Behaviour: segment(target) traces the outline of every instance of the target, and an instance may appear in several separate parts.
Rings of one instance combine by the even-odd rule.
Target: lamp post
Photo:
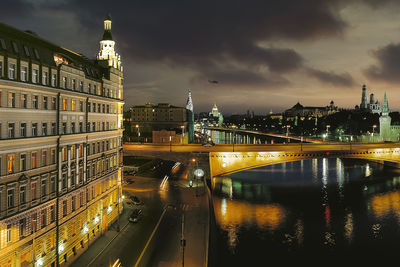
[[[172,142],[172,138],[171,133],[169,137],[170,149],[170,153],[172,151],[172,147],[171,142]]]
[[[374,137],[374,133],[376,126],[377,128],[377,125],[373,125],[372,137],[373,135]]]
[[[328,140],[328,137],[330,125],[326,125],[326,137]]]
[[[288,137],[290,125],[286,125],[286,134],[288,144],[289,142],[289,135]]]
[[[137,128],[138,138],[138,143],[140,140],[139,141],[140,137],[140,129],[138,124],[137,123],[135,127]]]
[[[185,138],[184,140],[185,134],[185,126],[183,125],[179,127],[183,130],[182,131],[181,143],[184,144],[184,142]]]

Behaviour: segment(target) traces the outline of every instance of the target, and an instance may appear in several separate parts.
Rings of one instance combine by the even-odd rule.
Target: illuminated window
[[[32,82],[34,83],[38,83],[39,73],[38,69],[33,69],[32,72]]]
[[[72,99],[71,104],[72,111],[75,111],[76,107],[76,102],[77,101],[73,100]]]
[[[7,164],[8,168],[8,173],[11,174],[15,172],[15,156],[13,155],[8,155],[7,160],[8,166]]]
[[[56,162],[55,149],[52,149],[51,152],[51,164],[55,164]]]
[[[21,107],[23,108],[27,108],[27,94],[21,94]]]
[[[8,78],[11,79],[15,79],[16,64],[12,63],[9,64],[8,74]]]
[[[31,157],[31,168],[33,169],[37,167],[37,154],[36,152],[32,152]]]
[[[27,76],[28,68],[25,66],[21,66],[21,78],[20,76],[21,81],[26,81],[28,80]]]
[[[15,107],[15,93],[11,92],[9,92],[8,95],[8,107]]]
[[[42,151],[42,166],[46,166],[47,164],[47,151]]]
[[[63,99],[63,110],[66,111],[67,109],[67,99]]]
[[[65,151],[67,151],[65,147],[63,147],[62,150],[62,161],[65,161],[67,158],[67,152]]]
[[[73,144],[71,147],[71,151],[70,149],[71,153],[71,159],[74,159],[75,157],[75,147]]]

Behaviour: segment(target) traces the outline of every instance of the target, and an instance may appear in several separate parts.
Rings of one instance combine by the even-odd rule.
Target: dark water
[[[341,159],[315,159],[263,167],[213,179],[212,183],[215,218],[217,223],[218,241],[216,266],[388,266],[400,264],[400,170],[393,168],[361,160]]]

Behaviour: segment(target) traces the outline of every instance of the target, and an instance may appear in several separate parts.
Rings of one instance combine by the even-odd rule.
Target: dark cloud
[[[261,41],[267,41],[273,38],[281,38],[299,40],[304,40],[341,35],[346,26],[345,22],[339,17],[336,5],[339,1],[328,1],[310,0],[306,1],[284,0],[279,1],[265,0],[244,1],[236,0],[204,0],[182,1],[178,0],[160,1],[123,1],[113,5],[104,0],[91,0],[79,1],[62,1],[59,5],[54,4],[50,7],[72,10],[77,16],[84,28],[93,29],[97,28],[106,14],[111,13],[115,27],[113,28],[114,34],[120,45],[119,47],[125,61],[132,60],[143,62],[158,62],[162,61],[183,66],[188,66],[198,70],[203,68],[202,61],[207,60],[219,64],[227,60],[237,61],[249,67],[256,65],[262,65],[274,72],[286,72],[294,70],[302,65],[302,58],[294,50],[282,48],[264,48],[258,45]]]
[[[392,43],[373,51],[372,52],[373,57],[377,60],[377,65],[373,65],[364,70],[364,74],[370,79],[379,80],[396,83],[400,82],[400,44],[394,44]]]
[[[334,86],[343,87],[349,87],[355,85],[355,83],[353,79],[350,74],[347,73],[337,74],[333,72],[328,72],[315,69],[311,68],[307,68],[306,71],[309,76],[314,78],[324,83],[330,84]]]
[[[23,1],[21,0],[2,0],[1,3],[2,8],[0,8],[0,20],[3,21],[9,19],[13,19],[17,18],[21,16],[29,16],[34,9],[34,5],[32,3]]]

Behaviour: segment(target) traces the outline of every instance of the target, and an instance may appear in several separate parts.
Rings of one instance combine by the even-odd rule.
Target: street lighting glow
[[[97,224],[99,221],[99,217],[97,215],[94,219],[95,224]]]
[[[37,261],[37,266],[42,266],[43,264],[43,259],[41,258],[40,257]]]
[[[60,253],[61,252],[64,250],[64,245],[62,244],[60,244],[58,248]]]
[[[112,209],[111,204],[109,207],[108,205],[107,214],[111,213]]]
[[[83,233],[87,233],[89,229],[88,228],[87,226],[84,226],[83,231]]]

